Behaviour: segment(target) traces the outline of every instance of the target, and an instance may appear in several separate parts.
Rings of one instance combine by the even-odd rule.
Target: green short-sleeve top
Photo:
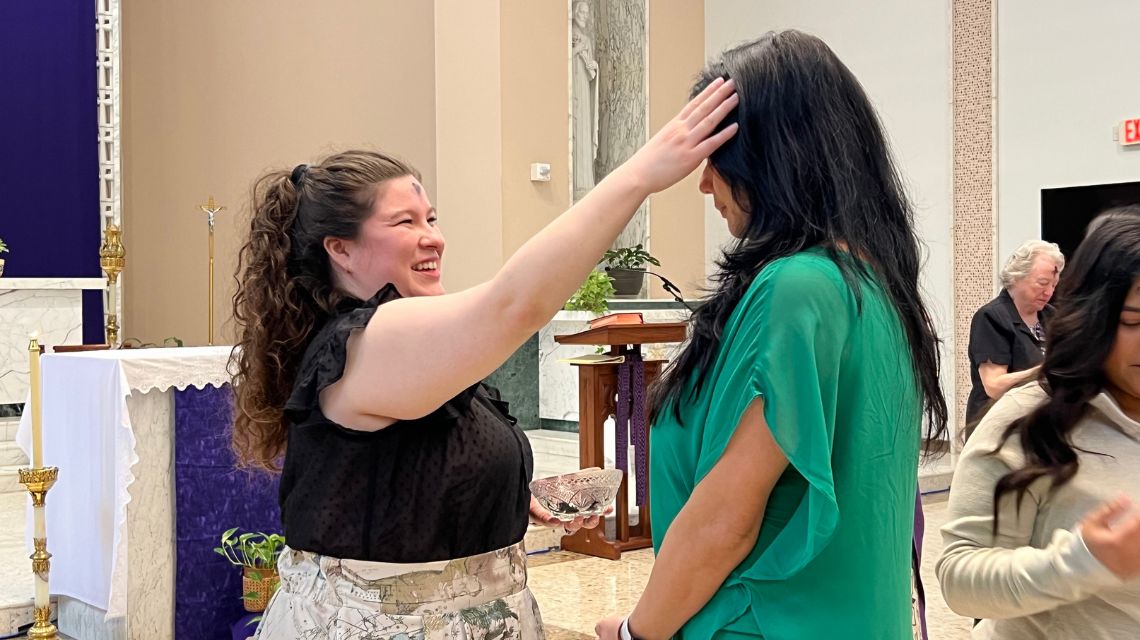
[[[758,274],[726,323],[717,354],[700,393],[692,397],[687,386],[680,402],[681,424],[670,410],[663,411],[651,430],[651,511],[655,549],[696,486],[721,457],[745,409],[756,397],[763,398],[765,419],[790,464],[769,497],[756,546],[703,609],[682,628],[681,636],[691,640],[738,633],[775,640],[896,639],[911,638],[910,563],[922,404],[904,329],[888,296],[876,282],[856,276],[858,298],[826,251],[817,248],[774,261]]]

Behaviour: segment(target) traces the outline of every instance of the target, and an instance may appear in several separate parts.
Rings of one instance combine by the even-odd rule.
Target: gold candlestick
[[[44,468],[42,464],[43,452],[42,423],[42,397],[39,361],[40,349],[37,338],[33,336],[29,342],[30,377],[31,392],[29,406],[26,410],[31,412],[33,435],[33,468],[19,469],[19,479],[31,496],[34,509],[34,553],[30,556],[35,577],[34,622],[26,637],[36,640],[55,640],[59,637],[56,627],[50,622],[51,612],[49,585],[50,563],[51,554],[47,550],[45,507],[47,494],[58,478],[58,467]]]
[[[125,248],[121,241],[121,230],[113,223],[109,223],[105,230],[104,240],[100,250],[100,266],[107,276],[108,288],[108,310],[105,329],[108,345],[113,348],[118,345],[119,324],[117,316],[117,290],[116,285],[118,277],[125,267]]]
[[[210,195],[206,204],[199,205],[199,209],[207,214],[208,232],[209,273],[208,298],[208,345],[213,345],[214,321],[214,234],[215,216],[227,207],[215,204],[214,196]]]

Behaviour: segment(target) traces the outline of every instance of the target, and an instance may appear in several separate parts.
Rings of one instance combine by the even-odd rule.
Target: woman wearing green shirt
[[[649,583],[632,614],[600,620],[596,629],[600,638],[665,638],[760,637],[772,640],[911,638],[910,573],[918,458],[924,412],[934,438],[946,432],[946,406],[938,382],[938,339],[919,291],[920,248],[910,207],[875,112],[857,80],[820,39],[795,31],[784,31],[729,50],[704,70],[694,92],[720,77],[734,79],[741,103],[720,126],[739,122],[738,134],[711,156],[700,180],[701,191],[710,195],[737,241],[723,253],[716,289],[692,317],[692,339],[654,391],[650,453],[651,503],[656,561]]]

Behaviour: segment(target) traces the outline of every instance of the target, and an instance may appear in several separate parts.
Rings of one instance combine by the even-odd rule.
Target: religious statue
[[[595,186],[594,164],[598,150],[598,79],[599,66],[595,57],[592,33],[588,31],[590,23],[590,6],[585,0],[574,3],[571,40],[572,116],[573,200],[577,200]]]

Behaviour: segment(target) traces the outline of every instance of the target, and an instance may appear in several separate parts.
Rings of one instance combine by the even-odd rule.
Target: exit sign
[[[1126,120],[1121,124],[1120,131],[1120,142],[1122,146],[1135,145],[1140,144],[1140,118],[1136,118]]]

